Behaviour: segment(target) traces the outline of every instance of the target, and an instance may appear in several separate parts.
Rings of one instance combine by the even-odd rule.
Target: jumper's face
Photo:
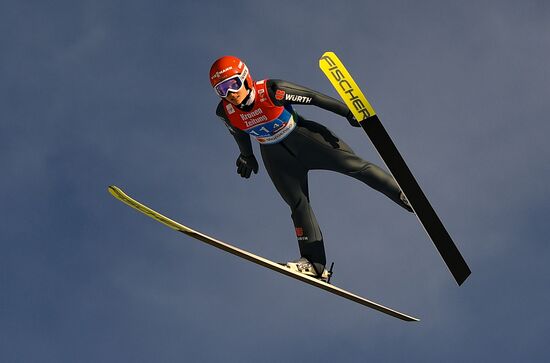
[[[226,100],[234,105],[238,105],[242,103],[246,97],[247,95],[247,91],[246,87],[242,86],[238,91],[232,92],[233,91],[228,92],[228,94],[225,98]]]

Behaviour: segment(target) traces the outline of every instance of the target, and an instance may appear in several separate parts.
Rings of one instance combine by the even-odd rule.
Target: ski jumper
[[[359,180],[387,196],[405,209],[410,209],[400,198],[400,189],[392,176],[374,164],[357,156],[347,144],[323,125],[303,118],[292,108],[293,104],[314,105],[342,116],[349,117],[350,110],[343,102],[307,88],[282,80],[269,79],[255,82],[255,99],[253,104],[245,108],[241,108],[222,99],[218,105],[216,113],[225,123],[236,141],[242,155],[253,155],[251,136],[259,142],[262,158],[266,169],[274,185],[291,210],[291,215],[299,245],[300,254],[314,264],[318,271],[322,271],[326,262],[326,258],[322,234],[310,204],[308,189],[308,171],[313,170],[330,170],[347,175]]]

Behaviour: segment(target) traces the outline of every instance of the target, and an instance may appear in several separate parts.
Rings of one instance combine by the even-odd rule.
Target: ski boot
[[[332,275],[332,268],[334,264],[333,262],[329,271],[325,267],[320,275],[319,274],[314,266],[308,259],[302,257],[295,261],[290,261],[283,265],[295,272],[298,272],[303,274],[320,280],[324,282],[329,283]]]

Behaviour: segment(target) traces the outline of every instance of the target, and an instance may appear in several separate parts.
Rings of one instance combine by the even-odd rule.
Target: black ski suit
[[[347,144],[324,126],[313,121],[304,119],[291,108],[290,104],[309,104],[317,106],[347,118],[352,126],[359,126],[346,105],[342,102],[313,90],[283,80],[265,80],[267,93],[274,105],[287,107],[292,113],[297,126],[281,141],[270,144],[260,144],[261,155],[267,171],[273,183],[285,202],[289,205],[298,241],[301,256],[306,258],[315,265],[317,271],[322,271],[326,262],[326,258],[322,234],[309,201],[308,184],[308,171],[313,170],[329,170],[341,173],[357,179],[385,195],[410,212],[410,207],[401,200],[401,192],[393,177],[376,165],[357,156]],[[248,166],[249,170],[245,175],[239,170],[241,175],[247,178],[250,174],[250,167],[257,167],[249,134],[232,125],[221,101],[215,113],[223,120],[236,140],[241,153],[236,163],[241,168]]]

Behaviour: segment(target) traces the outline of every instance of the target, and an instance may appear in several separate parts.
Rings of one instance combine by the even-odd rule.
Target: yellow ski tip
[[[117,198],[119,198],[120,195],[124,195],[125,194],[121,189],[114,185],[110,185],[109,187],[108,185],[108,190],[110,194]]]
[[[328,51],[323,54],[319,60],[319,66],[348,107],[359,122],[361,122],[372,116],[377,115],[375,111],[338,57],[334,52]]]

